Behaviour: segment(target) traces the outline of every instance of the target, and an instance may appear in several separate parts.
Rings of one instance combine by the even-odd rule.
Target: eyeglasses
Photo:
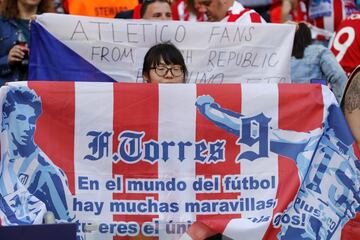
[[[181,66],[177,65],[173,66],[174,67],[169,67],[163,66],[159,65],[161,66],[154,67],[149,69],[154,69],[156,74],[160,77],[162,77],[166,76],[169,70],[173,77],[179,77],[183,75],[183,70]]]

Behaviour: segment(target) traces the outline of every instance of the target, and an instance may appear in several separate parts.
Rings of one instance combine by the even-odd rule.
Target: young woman
[[[27,56],[29,51],[28,46],[30,39],[29,21],[32,15],[48,12],[53,12],[53,0],[2,0],[0,7],[0,82],[0,86],[4,84],[7,81],[18,81],[27,79]]]
[[[143,66],[143,77],[145,82],[152,83],[186,83],[187,70],[184,59],[181,53],[175,46],[170,43],[162,43],[152,46],[148,51],[145,56]]]

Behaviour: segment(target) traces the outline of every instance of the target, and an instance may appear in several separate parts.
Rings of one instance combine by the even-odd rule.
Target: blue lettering
[[[258,158],[264,157],[268,157],[268,125],[271,119],[267,117],[262,113],[255,116],[247,118],[241,118],[242,124],[242,133],[241,137],[237,142],[238,145],[244,144],[248,146],[253,146],[258,148],[256,152],[254,151],[246,151],[239,154],[237,158],[237,163],[242,159],[247,159],[252,161]]]
[[[145,136],[144,132],[140,132],[124,131],[119,136],[119,140],[118,151],[120,158],[121,159],[128,163],[135,163],[141,159],[142,153],[141,143],[142,139]]]
[[[219,140],[207,143],[203,140],[199,142],[193,143],[189,141],[180,141],[175,143],[174,141],[165,141],[161,142],[152,140],[145,142],[142,141],[146,133],[142,132],[125,131],[120,133],[118,139],[119,139],[118,152],[113,154],[113,160],[116,164],[120,160],[126,163],[135,163],[141,160],[153,164],[161,159],[165,162],[169,160],[170,150],[177,155],[179,161],[181,162],[191,158],[191,160],[203,163],[214,163],[225,160],[225,150],[226,140]]]
[[[175,146],[175,144],[172,140],[171,142],[165,142],[161,143],[163,151],[162,152],[163,154],[162,159],[166,162],[169,158],[169,146]]]
[[[150,141],[144,144],[145,153],[144,160],[147,160],[152,163],[153,162],[155,162],[158,158],[159,160],[159,145],[154,141]]]
[[[206,159],[206,157],[203,153],[207,151],[207,146],[205,141],[203,139],[202,141],[198,142],[195,147],[195,159],[193,160],[200,162],[200,163],[204,163]]]
[[[106,157],[108,157],[109,151],[109,139],[111,135],[112,137],[112,132],[107,132],[89,131],[86,136],[90,136],[94,138],[93,139],[88,145],[88,147],[91,151],[91,156],[90,154],[85,156],[84,159],[86,160],[95,161],[101,159],[104,155],[104,153]],[[96,156],[94,155],[97,154]]]
[[[209,162],[212,162],[225,161],[224,150],[225,141],[224,140],[222,141],[217,141],[209,144],[210,148],[209,155]]]
[[[194,145],[192,143],[187,141],[188,142],[183,143],[185,142],[180,142],[178,143],[179,149],[179,154],[178,159],[182,162],[185,158],[185,146],[190,146]]]

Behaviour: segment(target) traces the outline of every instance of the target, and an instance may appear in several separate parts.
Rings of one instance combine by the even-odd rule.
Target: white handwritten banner
[[[195,83],[240,83],[271,83],[290,82],[290,70],[289,66],[295,27],[290,25],[270,24],[249,24],[245,25],[233,23],[202,23],[167,21],[123,20],[53,14],[45,14],[37,17],[31,26],[32,34],[29,79],[34,80],[63,80],[94,81],[142,82],[142,67],[144,55],[150,47],[158,43],[170,41],[181,50],[189,70],[188,82]]]
[[[352,147],[354,141],[334,98],[328,89],[319,85],[234,84],[212,85],[177,84],[165,85],[123,83],[86,83],[40,82],[17,83],[1,88],[2,117],[0,179],[0,216],[2,224],[9,225],[38,223],[45,212],[52,211],[59,222],[79,222],[79,237],[83,238],[87,229],[92,228],[94,239],[111,239],[115,236],[132,237],[151,237],[157,239],[178,239],[197,220],[234,239],[339,239],[344,225],[352,218],[359,207],[360,165]]]

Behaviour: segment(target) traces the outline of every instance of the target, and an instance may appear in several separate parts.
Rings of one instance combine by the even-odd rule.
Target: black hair
[[[141,5],[140,10],[140,15],[142,19],[143,17],[144,16],[149,5],[153,4],[151,3],[160,2],[164,2],[169,4],[169,5],[171,9],[171,2],[170,4],[169,0],[144,0]]]
[[[184,74],[184,83],[187,76],[187,70],[183,56],[181,53],[173,44],[169,43],[161,43],[153,46],[149,49],[144,58],[143,68],[142,72],[143,76],[149,76],[149,71],[150,73],[151,68],[159,65],[161,60],[163,60],[165,64],[169,64],[180,65]]]
[[[292,52],[292,56],[293,56],[297,59],[302,59],[304,56],[304,49],[312,43],[311,32],[310,28],[304,23],[299,23],[298,25],[298,29],[296,30],[294,40]]]

